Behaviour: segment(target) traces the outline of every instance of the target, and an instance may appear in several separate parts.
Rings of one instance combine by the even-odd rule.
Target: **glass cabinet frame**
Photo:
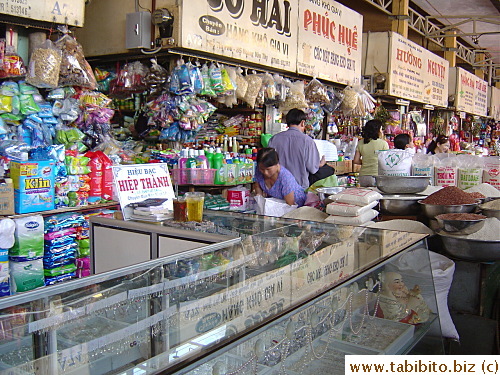
[[[291,316],[348,287],[371,272],[375,281],[377,270],[398,256],[413,252],[417,246],[426,254],[425,235],[412,233],[284,219],[275,220],[260,216],[229,213],[211,213],[207,215],[216,225],[217,233],[226,230],[238,233],[240,237],[96,275],[0,299],[0,374],[76,374],[133,373],[140,370],[144,373],[170,372],[197,367],[197,362],[208,356],[216,361],[223,351],[280,324]],[[419,343],[421,338],[415,335],[411,345]],[[434,299],[430,309],[437,312]]]

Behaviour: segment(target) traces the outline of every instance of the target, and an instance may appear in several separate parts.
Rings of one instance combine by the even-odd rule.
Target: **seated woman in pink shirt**
[[[306,194],[304,190],[298,183],[292,174],[284,167],[279,164],[278,154],[274,148],[262,148],[257,155],[257,166],[255,174],[255,178],[254,189],[256,193],[265,197],[272,197],[284,200],[288,205],[294,205],[303,206],[306,200]]]

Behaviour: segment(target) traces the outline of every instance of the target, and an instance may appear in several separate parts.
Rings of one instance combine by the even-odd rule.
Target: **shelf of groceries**
[[[69,207],[63,207],[52,210],[42,211],[20,214],[0,215],[0,219],[7,218],[18,218],[27,217],[39,214],[43,216],[50,216],[50,215],[66,213],[71,212],[81,212],[94,210],[101,209],[110,209],[115,208],[120,204],[114,200],[109,202],[89,205],[85,206]]]

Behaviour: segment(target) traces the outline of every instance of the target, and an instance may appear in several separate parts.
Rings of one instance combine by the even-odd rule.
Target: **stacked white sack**
[[[372,209],[378,205],[378,201],[382,198],[381,194],[371,189],[357,188],[348,188],[340,193],[329,197],[333,202],[327,205],[326,211],[330,216],[324,220],[325,222],[337,224],[354,225],[362,225],[372,220],[378,215],[378,211]]]

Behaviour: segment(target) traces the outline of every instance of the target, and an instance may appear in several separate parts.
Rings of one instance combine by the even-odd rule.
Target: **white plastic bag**
[[[422,295],[428,306],[435,312],[437,308],[439,314],[442,336],[458,340],[459,336],[449,312],[447,301],[448,299],[448,293],[452,283],[455,267],[455,263],[446,257],[423,248],[418,248],[414,250],[404,253],[394,261],[388,264],[384,269],[394,271],[403,275],[406,285],[418,284],[422,292]],[[432,270],[433,282],[430,280],[427,268],[429,264],[427,256],[427,251],[429,254],[429,259]],[[441,333],[432,331],[432,334],[437,336]],[[434,303],[434,295],[437,302],[437,307]]]
[[[257,204],[257,208],[256,213],[260,215],[263,215],[276,217],[280,217],[293,210],[299,206],[295,205],[290,206],[283,200],[275,198],[265,198],[259,195],[258,194],[255,198]]]
[[[371,189],[355,188],[349,188],[335,195],[331,195],[329,198],[338,202],[347,203],[356,205],[360,206],[364,206],[378,200],[382,199],[384,197],[379,193]]]
[[[338,216],[332,215],[325,219],[325,222],[330,223],[337,224],[354,225],[354,226],[358,225],[362,225],[372,220],[378,215],[378,211],[370,209],[357,216],[353,217],[343,216]]]

